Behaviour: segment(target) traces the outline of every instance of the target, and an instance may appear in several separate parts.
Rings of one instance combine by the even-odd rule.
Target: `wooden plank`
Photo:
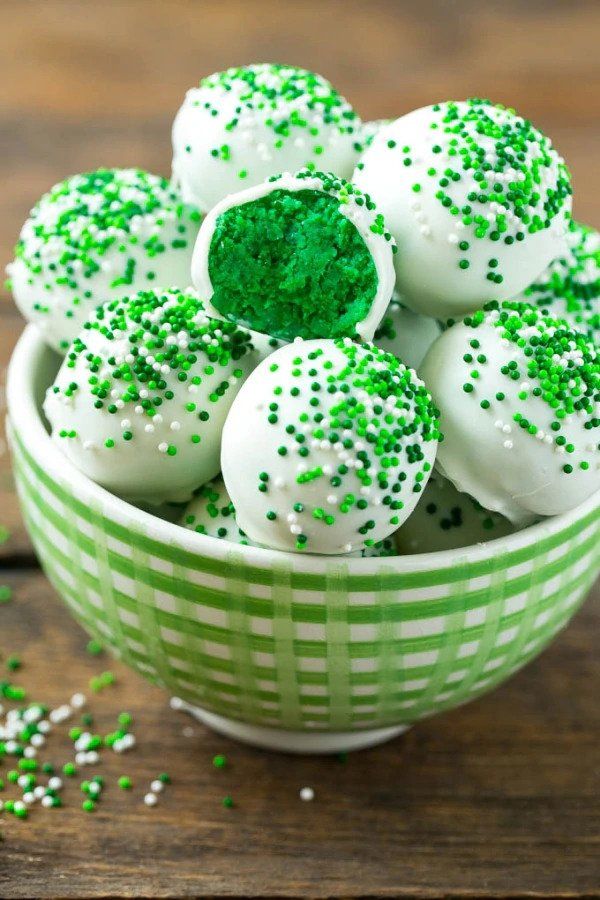
[[[215,735],[168,707],[165,694],[114,663],[117,684],[89,700],[98,732],[112,730],[118,711],[132,712],[139,746],[125,757],[106,750],[97,769],[85,769],[81,777],[102,773],[108,786],[95,815],[82,812],[78,782],[66,785],[63,810],[33,809],[27,822],[1,815],[0,895],[5,898],[40,897],[284,896],[289,897],[479,896],[484,897],[598,895],[600,814],[600,713],[597,701],[600,667],[592,636],[600,629],[599,591],[542,657],[495,693],[454,712],[420,724],[402,738],[380,748],[351,755],[345,764],[334,758],[298,758],[252,750]],[[106,658],[92,658],[84,650],[86,639],[39,574],[4,572],[1,579],[14,586],[14,602],[0,606],[0,650],[21,655],[25,663],[17,678],[35,700],[59,705],[110,664]],[[167,769],[174,779],[154,809],[145,808],[141,799],[152,778]],[[41,758],[61,763],[69,758],[65,725],[51,735]],[[130,795],[118,790],[114,780],[126,772],[136,784]],[[226,753],[230,764],[222,771],[210,765],[214,753]],[[315,801],[304,804],[297,794],[302,785],[314,788]],[[221,806],[226,793],[235,799],[233,810]]]

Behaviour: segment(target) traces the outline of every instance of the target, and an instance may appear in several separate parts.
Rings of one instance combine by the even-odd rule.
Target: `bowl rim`
[[[195,556],[221,560],[225,565],[231,561],[232,547],[241,562],[261,568],[283,564],[299,572],[321,575],[330,569],[331,564],[343,560],[348,575],[377,575],[384,571],[401,574],[449,568],[459,564],[480,563],[506,553],[513,553],[545,540],[574,525],[600,507],[600,490],[570,512],[550,517],[507,536],[460,548],[417,554],[362,558],[301,554],[247,545],[237,544],[200,534],[138,508],[100,486],[76,468],[53,441],[45,426],[34,395],[35,379],[44,357],[55,352],[45,342],[36,325],[27,324],[17,343],[8,367],[6,394],[9,427],[18,435],[32,458],[43,466],[50,478],[95,508],[100,508],[106,517],[130,528],[134,525],[155,541],[184,550]]]

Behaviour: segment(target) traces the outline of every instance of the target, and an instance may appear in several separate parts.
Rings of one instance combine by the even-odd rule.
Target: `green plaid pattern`
[[[26,524],[48,578],[85,629],[143,675],[186,700],[221,715],[259,725],[292,729],[332,731],[370,729],[407,723],[463,703],[493,688],[539,653],[573,615],[596,576],[600,561],[600,512],[597,508],[564,530],[516,549],[500,544],[488,556],[474,560],[458,550],[453,566],[415,561],[407,573],[391,559],[363,560],[359,572],[340,559],[318,558],[309,572],[297,565],[296,558],[274,553],[272,566],[255,564],[241,548],[231,544],[224,561],[210,554],[211,542],[199,540],[197,553],[147,534],[131,507],[126,515],[93,506],[96,496],[73,496],[68,485],[52,480],[13,431],[14,468]]]

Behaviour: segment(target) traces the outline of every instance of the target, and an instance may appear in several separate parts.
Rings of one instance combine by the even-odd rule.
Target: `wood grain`
[[[107,789],[95,815],[83,813],[77,784],[67,784],[64,810],[34,810],[26,823],[8,817],[1,823],[5,841],[0,845],[0,897],[284,896],[288,897],[397,896],[597,896],[599,883],[600,817],[600,710],[597,702],[600,660],[589,637],[600,629],[599,596],[584,607],[572,625],[540,659],[490,696],[454,712],[420,724],[402,738],[380,748],[351,755],[345,764],[334,758],[298,758],[255,751],[218,737],[167,707],[165,695],[115,663],[116,687],[89,699],[99,732],[111,730],[118,710],[132,712],[139,746],[125,757],[106,750],[96,771],[106,776]],[[58,705],[109,664],[85,654],[85,638],[39,574],[7,572],[2,577],[15,587],[15,600],[0,609],[2,649],[24,656],[19,682],[31,691],[31,698]],[[146,809],[141,800],[152,777],[167,769],[174,779],[155,809]],[[67,759],[68,740],[58,734],[49,737],[46,757],[59,764]],[[118,790],[114,780],[125,772],[136,782],[131,795]],[[306,784],[316,790],[314,803],[301,803],[297,791]],[[230,764],[222,771],[210,765],[214,753],[226,753]],[[229,792],[236,806],[226,810],[220,803]]]
[[[35,810],[26,823],[0,815],[0,897],[188,897],[192,896],[285,897],[600,897],[600,661],[593,642],[600,625],[600,591],[544,656],[495,693],[460,710],[418,725],[401,740],[351,757],[345,765],[333,759],[299,759],[254,751],[221,739],[169,710],[164,694],[114,663],[117,686],[92,700],[98,729],[108,731],[121,708],[133,712],[139,745],[133,756],[105,753],[99,771],[107,776],[107,792],[96,815],[81,812],[77,784],[67,786],[64,811]],[[188,0],[105,0],[102,5],[78,0],[4,0],[0,5],[0,190],[0,263],[7,262],[26,212],[41,193],[65,175],[103,165],[136,165],[169,174],[170,124],[186,88],[211,71],[253,60],[286,60],[324,72],[366,118],[390,117],[435,100],[477,94],[513,105],[553,136],[574,174],[576,216],[599,227],[600,87],[600,5],[594,0],[338,0],[195,2]],[[0,583],[15,587],[15,601],[0,607],[0,652],[21,654],[26,662],[18,677],[34,699],[59,704],[111,662],[85,654],[85,638],[33,564],[30,543],[21,524],[7,458],[0,441],[0,523],[12,530],[10,540],[0,547]],[[6,292],[0,292],[0,383],[21,323]],[[157,808],[148,811],[140,800],[152,777],[166,768],[176,777]],[[48,744],[48,756],[59,763],[67,759],[68,740],[56,734]],[[113,780],[124,772],[134,777],[132,795],[117,790]],[[226,752],[231,766],[219,772],[210,763],[215,752]],[[315,788],[315,802],[306,805],[297,798],[303,784]],[[223,809],[221,799],[228,792],[236,799],[234,810]]]

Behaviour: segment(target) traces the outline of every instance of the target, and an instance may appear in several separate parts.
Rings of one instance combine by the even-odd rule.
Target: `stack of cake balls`
[[[215,73],[190,90],[174,120],[172,180],[135,169],[101,169],[70,177],[40,198],[23,227],[9,273],[16,304],[63,360],[43,406],[55,442],[77,469],[120,497],[210,539],[298,553],[373,557],[451,549],[503,537],[538,519],[570,511],[600,489],[600,370],[597,347],[600,330],[600,239],[596,231],[572,221],[570,174],[549,139],[515,111],[482,99],[437,103],[390,120],[363,122],[347,101],[320,75],[292,66],[260,64]]]

